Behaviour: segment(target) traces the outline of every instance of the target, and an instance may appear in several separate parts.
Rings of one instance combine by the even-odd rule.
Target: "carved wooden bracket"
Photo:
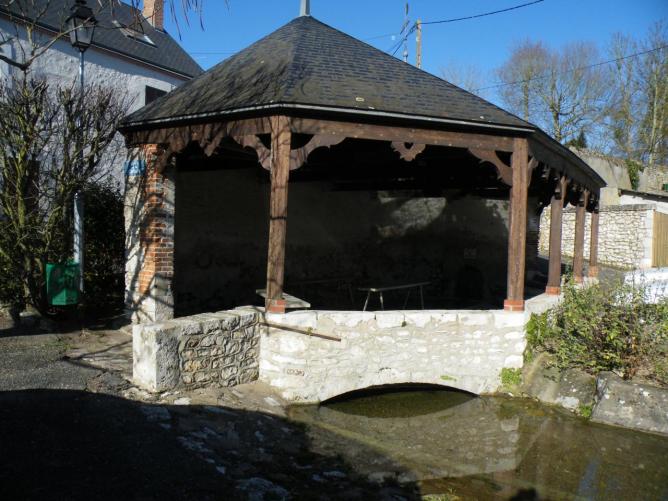
[[[528,170],[527,185],[531,184],[532,175],[534,171],[538,166],[540,162],[534,157],[533,157],[529,160],[528,165]]]
[[[294,170],[299,168],[306,162],[309,155],[315,150],[321,147],[330,147],[341,143],[345,138],[345,136],[326,134],[321,134],[317,135],[314,135],[306,145],[300,148],[291,151],[290,156],[290,170]]]
[[[500,160],[496,152],[497,151],[477,148],[469,148],[469,152],[483,162],[487,162],[491,163],[496,167],[499,179],[505,184],[512,187],[512,168]]]
[[[407,147],[405,142],[399,141],[393,141],[391,144],[392,149],[399,154],[404,161],[409,162],[413,160],[421,153],[425,150],[427,144],[412,143],[410,147]]]
[[[265,170],[270,170],[271,164],[271,150],[263,144],[257,135],[245,135],[241,136],[233,136],[232,139],[244,148],[252,148],[256,153],[258,157],[258,161]]]

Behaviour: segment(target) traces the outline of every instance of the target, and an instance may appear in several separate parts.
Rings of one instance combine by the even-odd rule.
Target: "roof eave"
[[[243,116],[264,116],[272,114],[285,114],[304,113],[353,118],[389,120],[423,125],[428,124],[443,126],[452,126],[487,130],[491,132],[497,132],[512,133],[512,135],[523,135],[535,132],[536,128],[515,126],[485,122],[437,117],[424,115],[416,115],[376,110],[369,110],[294,103],[273,103],[222,111],[199,113],[174,117],[124,122],[118,129],[122,132],[153,128],[178,126],[187,124],[211,122],[217,119],[228,120]]]

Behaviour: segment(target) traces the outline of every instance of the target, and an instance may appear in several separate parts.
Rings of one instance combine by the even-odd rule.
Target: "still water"
[[[509,499],[519,495],[527,499],[668,500],[668,438],[588,422],[569,413],[528,400],[493,397],[474,397],[460,392],[408,390],[363,395],[319,406],[293,407],[290,418],[307,424],[314,446],[323,453],[340,455],[360,473],[374,480],[388,479],[402,483],[418,485],[422,494],[443,494],[442,499]]]

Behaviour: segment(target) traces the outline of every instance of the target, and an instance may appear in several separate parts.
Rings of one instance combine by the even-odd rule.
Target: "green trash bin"
[[[61,306],[74,305],[79,303],[79,264],[74,262],[69,262],[65,264],[48,263],[46,267],[46,280],[47,298],[50,305],[57,306]]]

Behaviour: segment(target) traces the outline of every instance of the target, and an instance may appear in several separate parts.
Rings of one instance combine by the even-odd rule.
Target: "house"
[[[112,86],[129,99],[131,110],[135,110],[188,81],[202,72],[201,68],[164,28],[164,9],[163,0],[148,0],[143,2],[144,8],[143,13],[120,0],[88,0],[98,23],[91,46],[85,53],[85,81]],[[0,37],[7,42],[0,45],[1,54],[7,58],[21,61],[24,57],[22,50],[30,50],[25,28],[26,22],[33,18],[36,27],[34,35],[37,45],[43,46],[62,31],[74,0],[56,0],[28,2],[18,2],[2,0],[0,4]],[[37,58],[31,68],[33,74],[45,77],[54,83],[67,85],[77,82],[79,67],[79,52],[70,45],[69,37],[62,37]],[[115,178],[122,184],[125,153],[123,148],[121,160],[117,161],[112,171]],[[0,61],[0,76],[6,77],[20,70],[4,61]]]
[[[616,268],[634,270],[643,270],[668,266],[668,166],[658,165],[640,172],[637,188],[633,189],[624,160],[588,150],[573,150],[606,181],[607,186],[601,189],[601,196],[598,262]],[[564,256],[573,257],[574,241],[575,211],[571,209],[565,209],[563,217],[562,247]],[[539,249],[541,254],[546,255],[549,249],[549,236],[550,208],[541,214]],[[590,217],[586,222],[586,228],[590,227]],[[589,259],[586,251],[584,259]]]
[[[551,255],[548,281],[536,292],[525,289],[528,215],[548,204],[556,207],[552,228],[560,230],[561,207],[569,202],[577,207],[579,234],[575,266],[581,280],[585,212],[597,217],[598,198],[605,182],[580,158],[533,125],[441,79],[405,63],[304,14],[191,81],[126,118],[121,129],[127,141],[148,164],[146,171],[133,178],[126,194],[128,258],[126,270],[127,303],[135,321],[158,321],[173,317],[255,303],[265,296],[268,311],[283,311],[292,305],[309,303],[313,309],[362,309],[363,298],[337,297],[334,282],[375,289],[425,282],[425,308],[481,308],[523,310],[526,297],[546,291],[559,294],[561,261],[557,246]],[[404,291],[391,305],[386,294],[384,307],[413,308],[418,291]],[[594,255],[597,232],[592,229]],[[306,301],[293,303],[292,294]]]

